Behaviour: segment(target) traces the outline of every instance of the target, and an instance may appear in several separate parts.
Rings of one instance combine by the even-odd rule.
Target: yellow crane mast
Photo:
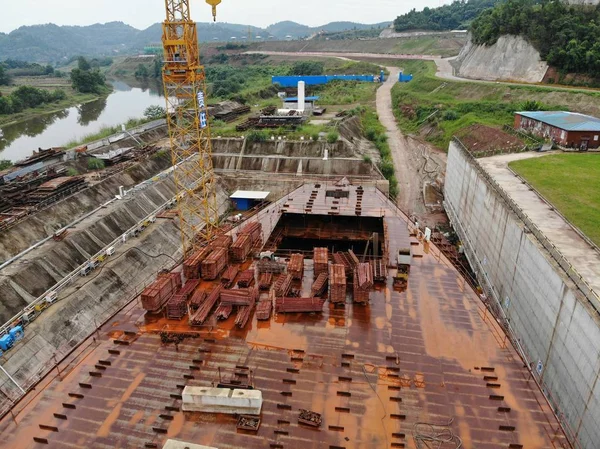
[[[190,0],[165,0],[166,10],[166,19],[163,25],[163,41],[164,55],[163,80],[167,109],[167,119],[175,181],[178,198],[178,210],[184,255],[188,255],[195,250],[205,241],[214,237],[218,224],[218,208],[216,198],[216,186],[213,169],[211,137],[206,103],[205,70],[201,64],[196,23],[191,19],[189,6]],[[216,21],[216,7],[222,0],[205,0],[213,9],[213,15]]]

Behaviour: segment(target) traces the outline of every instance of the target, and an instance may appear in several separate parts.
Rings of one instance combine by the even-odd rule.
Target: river
[[[40,116],[17,124],[0,127],[3,135],[0,139],[0,159],[7,159],[14,162],[30,155],[39,148],[59,147],[70,141],[98,131],[104,126],[114,126],[124,123],[130,118],[141,118],[145,109],[149,106],[156,105],[165,106],[162,89],[158,83],[136,85],[120,80],[112,80],[113,92],[106,97],[86,104],[71,107],[61,111]]]

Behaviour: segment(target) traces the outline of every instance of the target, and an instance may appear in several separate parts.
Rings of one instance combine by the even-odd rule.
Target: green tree
[[[82,71],[89,71],[91,70],[91,66],[90,64],[85,57],[81,56],[80,55],[77,59],[78,63],[78,69]]]
[[[157,56],[157,57],[154,58],[153,65],[152,76],[155,78],[160,78],[162,75],[162,65],[161,58]]]
[[[139,64],[135,72],[135,77],[138,78],[147,79],[149,76],[149,72],[148,68],[144,65],[143,64]]]
[[[9,85],[11,80],[10,77],[6,71],[6,70],[2,64],[0,64],[0,85]]]
[[[13,166],[13,165],[12,161],[8,160],[0,160],[0,170],[4,170]]]
[[[293,64],[290,70],[289,74],[292,75],[304,76],[317,75],[322,75],[324,72],[324,63],[317,61],[298,61]]]
[[[158,106],[149,106],[149,107],[145,109],[144,114],[145,117],[150,120],[156,120],[167,117],[166,116],[166,110],[164,107]]]
[[[0,97],[0,114],[3,115],[7,115],[12,113],[13,111],[12,107],[12,103],[8,97]]]
[[[84,93],[101,93],[105,88],[105,78],[99,70],[86,71],[76,68],[71,71],[71,80],[73,88],[78,91]]]
[[[326,139],[329,144],[333,144],[337,142],[339,138],[339,134],[335,131],[332,131],[328,133]]]

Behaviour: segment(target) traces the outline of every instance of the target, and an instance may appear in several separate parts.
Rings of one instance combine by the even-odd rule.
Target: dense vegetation
[[[483,12],[472,24],[471,28],[474,42],[480,44],[494,44],[500,36],[507,34],[524,36],[539,50],[542,58],[552,65],[566,72],[584,73],[599,79],[600,65],[600,5],[593,7],[570,6],[561,2],[549,1],[538,2],[534,0],[509,0],[499,4],[495,8]]]
[[[79,57],[78,62],[78,67],[73,69],[71,72],[71,78],[73,89],[82,93],[91,93],[100,94],[105,93],[107,89],[106,84],[106,79],[99,69],[92,69],[91,64],[83,57]]]
[[[6,85],[10,84],[11,79],[6,70],[3,66],[4,65],[0,64],[0,85]]]
[[[397,32],[412,30],[421,30],[444,31],[465,28],[483,11],[494,6],[500,0],[470,0],[466,1],[454,1],[453,3],[436,8],[430,8],[426,7],[421,11],[411,10],[410,12],[396,18],[394,22],[394,27]]]
[[[33,108],[44,104],[56,102],[66,99],[66,94],[62,89],[57,89],[52,92],[49,91],[28,86],[22,86],[14,90],[10,95],[0,97],[0,115],[6,115],[20,112],[28,108]]]
[[[394,198],[398,196],[398,185],[396,177],[392,158],[385,127],[381,123],[377,114],[373,109],[360,106],[350,111],[350,115],[358,115],[361,120],[362,130],[365,137],[373,143],[380,153],[381,159],[379,166],[381,172],[389,182],[390,196]]]

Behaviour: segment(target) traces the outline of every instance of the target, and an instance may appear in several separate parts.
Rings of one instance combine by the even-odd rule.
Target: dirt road
[[[417,206],[421,197],[419,191],[418,180],[412,168],[409,156],[410,150],[406,138],[399,130],[393,113],[391,91],[398,78],[399,70],[398,68],[389,67],[390,75],[383,85],[378,89],[376,101],[379,120],[386,128],[397,180],[398,180],[399,194],[397,200],[399,207],[409,213],[416,212]]]

